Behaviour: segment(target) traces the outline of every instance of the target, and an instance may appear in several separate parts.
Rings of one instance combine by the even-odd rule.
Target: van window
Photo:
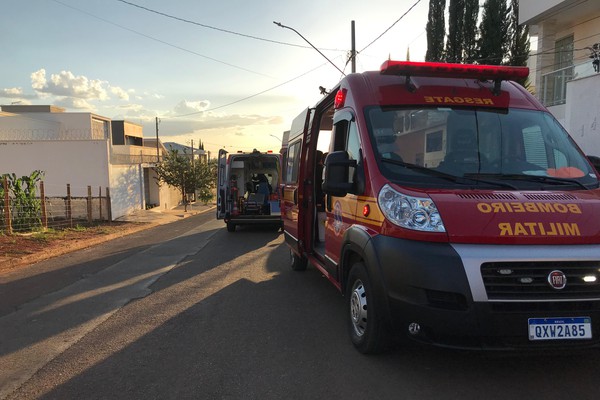
[[[301,141],[297,141],[297,142],[290,144],[287,151],[285,170],[285,183],[292,184],[297,182],[300,157],[301,149]]]
[[[360,154],[359,156],[360,145],[356,124],[350,121],[347,140],[347,151],[349,155],[349,158],[355,160],[359,160]]]
[[[487,110],[444,107],[431,108],[370,107],[365,112],[370,135],[382,173],[391,180],[400,183],[410,183],[418,186],[463,187],[467,189],[477,185],[540,189],[541,177],[546,177],[544,184],[551,180],[557,185],[575,184],[575,188],[581,189],[581,185],[597,185],[598,181],[589,164],[566,132],[550,114],[542,111],[514,109],[504,110]],[[560,178],[572,182],[559,182]],[[457,180],[457,178],[471,178],[467,180]]]
[[[360,161],[360,143],[356,123],[348,120],[339,120],[334,126],[333,136],[331,151],[348,151],[349,159],[353,160]],[[349,177],[352,182],[355,177],[355,168],[351,167],[349,171]]]

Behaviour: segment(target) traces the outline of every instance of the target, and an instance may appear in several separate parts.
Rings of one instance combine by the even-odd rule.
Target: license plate
[[[557,340],[580,339],[592,339],[591,318],[587,317],[568,317],[566,318],[532,318],[528,319],[529,335],[529,340]]]

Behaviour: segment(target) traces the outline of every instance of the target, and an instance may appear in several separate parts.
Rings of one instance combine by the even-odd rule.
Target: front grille
[[[549,300],[600,299],[600,261],[572,262],[492,262],[482,264],[481,269],[482,277],[489,300],[528,300],[532,301]],[[555,270],[560,270],[566,275],[567,279],[566,287],[559,290],[552,288],[548,282],[548,275]],[[594,282],[585,282],[583,277],[592,277],[596,277]]]

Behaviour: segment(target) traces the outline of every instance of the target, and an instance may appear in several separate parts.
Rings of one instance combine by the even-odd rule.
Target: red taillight
[[[339,89],[337,93],[336,94],[334,102],[334,109],[338,109],[343,107],[345,103],[347,91],[347,89]]]
[[[472,78],[482,80],[514,80],[527,78],[529,74],[529,67],[523,67],[504,66],[486,65],[460,64],[425,62],[409,62],[388,60],[381,65],[381,74],[392,75],[423,76],[457,78]]]

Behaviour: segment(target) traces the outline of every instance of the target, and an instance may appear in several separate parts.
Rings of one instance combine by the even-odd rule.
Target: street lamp
[[[346,76],[346,74],[330,60],[318,49],[301,34],[296,30],[293,28],[284,25],[279,22],[273,21],[274,24],[282,28],[288,29],[293,31],[294,32],[298,35],[315,50],[322,56],[332,65],[344,76]]]

